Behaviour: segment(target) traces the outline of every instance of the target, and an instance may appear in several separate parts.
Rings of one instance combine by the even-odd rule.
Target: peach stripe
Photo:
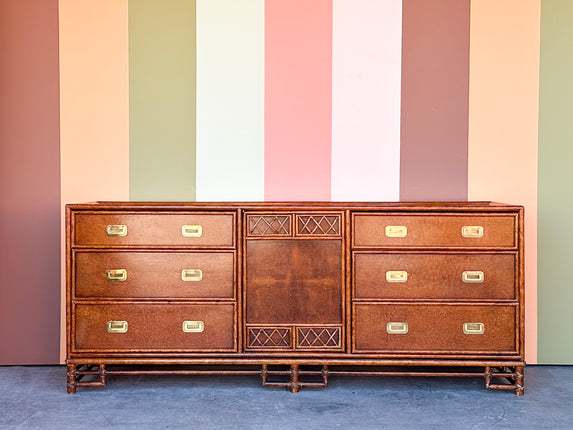
[[[267,0],[265,4],[265,193],[265,200],[330,200],[331,174],[332,27],[332,0]]]
[[[64,233],[64,207],[65,203],[99,200],[127,200],[129,196],[129,120],[128,43],[128,0],[59,0],[60,55],[60,126],[61,130],[60,147],[62,219],[62,233]],[[62,266],[62,292],[61,361],[65,356],[65,266]],[[62,246],[62,262],[64,258],[65,246]],[[65,239],[62,234],[62,245]]]
[[[508,203],[525,205],[526,232],[526,361],[534,364],[537,360],[537,176],[538,109],[540,24],[540,0],[481,0],[471,2],[470,72],[469,147],[469,200],[491,199]]]

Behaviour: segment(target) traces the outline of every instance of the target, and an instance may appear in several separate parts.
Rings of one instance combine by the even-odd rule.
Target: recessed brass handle
[[[128,330],[128,322],[126,321],[107,321],[106,326],[107,332],[112,333],[126,333]]]
[[[474,323],[468,322],[463,324],[463,333],[466,334],[475,334],[479,335],[484,334],[485,328],[485,327],[484,323]]]
[[[405,226],[386,226],[385,229],[385,235],[388,237],[406,237],[407,235],[407,227]]]
[[[462,274],[462,279],[464,283],[483,283],[484,281],[484,275],[483,271],[464,271]]]
[[[106,270],[106,277],[107,281],[126,281],[127,279],[127,270],[125,269],[115,269],[111,270]]]
[[[125,225],[107,225],[106,230],[106,234],[111,237],[119,237],[126,236],[127,234],[127,226]]]
[[[203,278],[203,273],[201,269],[183,269],[181,272],[181,277],[183,281],[190,281],[197,282],[202,280]]]
[[[463,237],[468,238],[479,238],[483,237],[484,233],[484,227],[480,226],[464,226],[462,227],[462,231],[461,233]]]
[[[182,330],[187,333],[194,332],[194,333],[203,332],[205,327],[205,325],[203,321],[183,321]]]
[[[388,322],[386,326],[386,329],[387,333],[392,334],[407,334],[408,332],[408,324],[405,322]]]
[[[202,235],[202,226],[198,225],[183,225],[182,228],[182,235],[185,237],[201,237]]]
[[[403,283],[407,282],[408,278],[408,273],[405,271],[387,271],[386,274],[386,281],[392,283]]]

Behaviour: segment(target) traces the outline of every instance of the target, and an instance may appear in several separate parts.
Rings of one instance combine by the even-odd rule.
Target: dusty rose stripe
[[[470,0],[403,0],[401,139],[401,152],[400,197],[401,201],[436,200],[468,200],[468,128]]]
[[[329,200],[331,195],[331,175],[332,43],[332,0],[266,0],[265,5],[265,200]]]
[[[2,57],[0,68],[0,297],[0,365],[15,364],[59,364],[60,270],[60,194],[59,171],[59,88],[58,65],[58,0],[32,1],[0,1],[0,50]]]

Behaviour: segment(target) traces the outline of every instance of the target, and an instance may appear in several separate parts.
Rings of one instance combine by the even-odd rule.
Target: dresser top
[[[169,210],[178,211],[203,209],[208,210],[232,210],[236,209],[259,210],[341,210],[348,209],[366,211],[374,211],[378,210],[387,211],[391,210],[404,211],[521,211],[524,206],[507,204],[489,201],[423,202],[341,202],[319,201],[280,201],[258,202],[156,202],[130,201],[98,201],[86,203],[70,204],[65,206],[72,210]]]

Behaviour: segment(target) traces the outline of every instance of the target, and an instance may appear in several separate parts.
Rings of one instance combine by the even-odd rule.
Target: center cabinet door
[[[246,310],[246,351],[268,350],[300,350],[308,352],[314,350],[340,352],[343,348],[343,279],[342,214],[261,214],[251,213],[246,215],[246,283],[245,288]]]

